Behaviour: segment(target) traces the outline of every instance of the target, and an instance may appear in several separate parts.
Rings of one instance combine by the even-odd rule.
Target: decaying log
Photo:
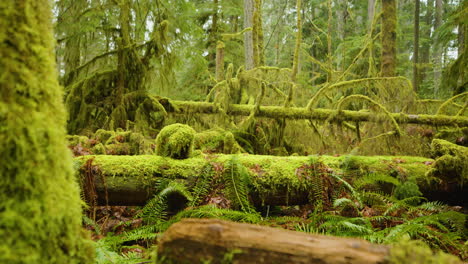
[[[352,121],[359,122],[380,122],[389,119],[371,112],[359,111],[353,111],[345,110],[341,111],[330,109],[317,108],[310,111],[306,108],[294,107],[285,108],[280,106],[261,106],[255,116],[280,119],[300,119],[327,120],[334,122]],[[457,126],[464,127],[468,126],[468,116],[462,116],[432,115],[418,114],[390,113],[397,123],[406,123],[426,125],[449,126]],[[218,114],[222,111],[216,104],[205,102],[181,101],[171,101],[174,107],[166,107],[166,112],[173,112],[182,114],[189,113]],[[250,105],[231,104],[228,109],[224,109],[228,115],[245,116],[249,116],[252,112],[255,106]]]
[[[185,183],[189,186],[206,172],[206,167],[211,166],[222,173],[228,162],[235,156],[239,163],[246,168],[252,185],[249,191],[250,198],[256,205],[297,205],[310,203],[310,191],[307,184],[313,180],[307,172],[313,159],[325,165],[324,174],[331,179],[333,173],[349,182],[370,174],[380,174],[398,178],[413,179],[417,182],[422,192],[434,187],[429,185],[425,173],[431,169],[432,159],[422,157],[370,156],[322,156],[313,158],[301,156],[290,156],[284,157],[276,156],[244,155],[202,155],[188,159],[180,160],[157,156],[144,155],[136,156],[110,156],[102,155],[77,157],[76,161],[81,165],[80,173],[83,178],[87,172],[93,171],[99,204],[122,205],[142,205],[153,196],[157,180],[163,178],[176,179]],[[86,164],[92,164],[92,168],[85,168]],[[447,195],[454,190],[446,190]],[[86,161],[93,158],[92,163]]]
[[[325,263],[329,264],[396,263],[424,263],[419,261],[423,257],[427,260],[428,256],[417,256],[422,252],[418,250],[412,250],[411,246],[398,246],[378,245],[359,239],[344,238],[320,235],[310,235],[305,233],[241,223],[237,223],[211,219],[186,219],[171,226],[164,234],[158,245],[158,256],[163,257],[166,263],[190,264],[203,263],[226,263],[259,264],[263,263],[276,264],[300,264]],[[461,263],[456,257],[440,254],[432,256],[434,263]],[[428,248],[424,254],[433,254]]]

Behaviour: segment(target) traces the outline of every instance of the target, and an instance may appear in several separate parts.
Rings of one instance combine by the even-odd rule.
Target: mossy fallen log
[[[436,159],[432,167],[426,174],[428,178],[434,179],[434,181],[439,187],[439,188],[428,190],[427,194],[437,199],[446,199],[447,197],[452,200],[460,199],[466,203],[466,195],[468,176],[468,147],[460,146],[445,140],[439,139],[433,139],[431,146],[431,154]],[[456,190],[462,190],[465,189],[465,197],[458,197]]]
[[[403,182],[410,181],[416,183],[424,195],[429,190],[437,189],[438,185],[432,184],[425,174],[432,168],[433,159],[421,157],[371,156],[342,156],[338,157],[330,156],[289,156],[285,157],[275,156],[247,155],[206,155],[199,154],[199,156],[183,160],[172,159],[167,157],[145,155],[135,156],[108,156],[104,155],[90,156],[83,156],[75,158],[80,167],[81,178],[91,177],[96,187],[99,204],[124,205],[142,205],[153,196],[158,180],[164,179],[173,179],[183,182],[189,189],[193,189],[201,179],[205,179],[209,173],[213,179],[222,178],[227,171],[234,157],[244,170],[245,178],[248,183],[248,197],[256,205],[294,205],[307,204],[317,197],[316,189],[319,187],[325,190],[319,194],[330,200],[334,193],[346,187],[343,181],[353,184],[360,180],[359,185],[379,185],[382,178],[386,182],[378,188],[391,193],[395,186],[388,186],[389,182]],[[454,190],[444,190],[449,193]]]
[[[380,122],[388,119],[371,112],[343,110],[341,111],[330,109],[325,109],[321,108],[310,110],[306,108],[294,107],[285,108],[281,106],[261,106],[255,116],[279,119],[301,119],[326,120],[333,122],[353,121],[358,122]],[[220,109],[216,104],[205,102],[181,101],[171,101],[172,107],[165,106],[167,112],[171,112],[183,114],[191,113],[217,114],[225,110],[227,115],[250,116],[256,105],[247,105],[235,104],[229,105],[229,109]],[[453,126],[468,127],[468,116],[462,116],[434,115],[416,114],[390,113],[390,116],[398,123],[408,123],[426,125],[449,126]]]
[[[249,224],[210,219],[185,219],[173,225],[165,232],[158,245],[158,257],[163,258],[165,263],[208,263],[276,263],[286,264],[309,263],[328,263],[332,264],[375,263],[461,263],[456,257],[440,252],[435,254],[426,246],[416,242],[407,241],[393,246],[372,244],[360,239],[344,238],[320,235],[312,235],[304,233]]]

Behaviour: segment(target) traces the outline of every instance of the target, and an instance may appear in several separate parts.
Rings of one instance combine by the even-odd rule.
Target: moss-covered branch
[[[328,120],[332,122],[352,121],[357,122],[381,122],[388,119],[382,118],[378,115],[374,113],[361,111],[339,111],[331,109],[316,109],[308,110],[305,108],[295,107],[285,108],[281,106],[262,106],[256,115],[257,117],[299,119]],[[397,113],[390,113],[390,115],[398,123],[406,123],[445,126],[468,126],[468,117],[464,116],[430,115],[420,114],[420,115]],[[186,113],[191,113],[214,114],[220,113],[220,109],[214,104],[206,102],[180,101],[171,101],[176,108],[166,109],[167,112]],[[226,112],[228,115],[249,116],[255,106],[251,105],[232,104]]]

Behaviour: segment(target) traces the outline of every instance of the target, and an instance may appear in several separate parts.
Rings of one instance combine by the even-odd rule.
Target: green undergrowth
[[[140,156],[128,161],[128,167],[122,166],[122,160],[117,157],[95,156],[95,164],[116,176],[158,173],[154,169],[168,170],[173,177],[152,182],[155,186],[155,195],[135,217],[143,220],[143,225],[120,234],[107,236],[103,242],[111,251],[122,252],[124,245],[144,242],[148,245],[153,244],[170,225],[184,218],[213,218],[285,228],[309,233],[363,238],[372,242],[395,245],[391,258],[394,263],[408,263],[399,262],[408,251],[403,251],[409,245],[419,253],[430,252],[434,259],[452,259],[447,255],[432,252],[444,251],[463,259],[468,258],[466,241],[468,237],[466,226],[466,215],[449,206],[421,197],[422,193],[418,181],[428,169],[430,159],[414,157],[367,157],[351,156],[333,157],[329,156],[295,157],[213,155],[202,158],[179,160],[150,156]],[[265,189],[272,183],[279,185],[285,182],[290,185],[283,185],[290,192],[305,192],[307,203],[300,205],[268,205],[269,198],[281,195],[281,189]],[[263,203],[253,203],[252,189],[259,193]],[[178,171],[173,169],[178,166],[186,166]],[[139,168],[138,172],[130,170],[133,166]],[[199,177],[190,177],[197,172]]]

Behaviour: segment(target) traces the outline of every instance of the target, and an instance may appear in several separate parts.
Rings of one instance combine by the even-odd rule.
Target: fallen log
[[[372,244],[360,239],[344,238],[320,235],[313,235],[281,229],[241,223],[237,223],[211,219],[186,219],[173,225],[166,231],[158,244],[158,257],[164,258],[165,263],[209,263],[213,264],[222,263],[241,263],[245,264],[264,263],[297,264],[320,263],[338,264],[369,263],[428,263],[421,260],[430,260],[434,263],[462,263],[457,258],[443,253],[433,254],[428,247],[418,246],[414,243],[410,243],[394,246]]]
[[[342,156],[338,157],[328,156],[313,157],[295,156],[279,157],[281,156],[241,155],[206,155],[181,160],[165,157],[145,155],[135,156],[108,156],[104,155],[90,156],[83,156],[75,158],[76,162],[80,164],[80,178],[91,177],[96,189],[98,204],[121,205],[142,205],[153,196],[157,181],[164,178],[179,180],[191,189],[202,176],[209,172],[221,174],[225,172],[228,163],[235,157],[239,164],[245,167],[249,183],[248,196],[255,205],[297,205],[311,203],[311,191],[317,181],[331,195],[331,191],[343,188],[343,183],[335,179],[339,178],[351,183],[356,180],[371,175],[414,180],[423,193],[438,187],[429,184],[425,175],[427,171],[431,169],[432,159],[421,157],[371,156]],[[453,190],[445,190],[447,197],[454,194]],[[458,196],[455,201],[460,201]]]
[[[353,121],[356,122],[381,122],[389,118],[386,118],[371,112],[359,111],[325,109],[321,108],[310,110],[306,108],[294,107],[285,108],[281,106],[261,106],[255,116],[279,119],[299,119],[326,120],[333,122]],[[398,123],[407,123],[425,125],[450,126],[457,126],[464,127],[468,126],[468,116],[462,116],[434,115],[418,114],[391,113],[390,115]],[[183,101],[170,101],[174,107],[169,107],[165,104],[166,111],[181,114],[192,113],[217,114],[221,113],[221,109],[216,104],[205,102]],[[228,109],[224,109],[228,115],[245,116],[249,116],[256,106],[252,105],[231,104]]]

